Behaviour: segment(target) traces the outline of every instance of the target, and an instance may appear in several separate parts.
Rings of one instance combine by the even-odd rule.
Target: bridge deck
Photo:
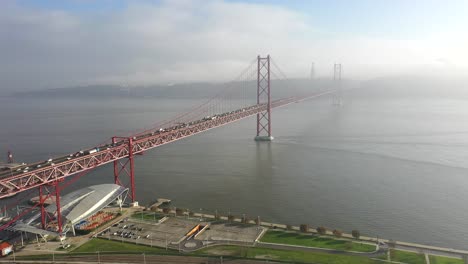
[[[153,148],[185,138],[211,129],[232,123],[257,114],[267,110],[267,106],[265,103],[251,106],[227,113],[216,115],[216,118],[198,120],[165,129],[151,132],[133,137],[131,145],[129,139],[121,138],[117,142],[93,148],[85,152],[81,151],[76,153],[56,158],[51,160],[33,163],[25,165],[14,171],[0,172],[0,199],[31,189],[60,180],[84,171],[92,169],[129,156],[130,148],[134,154],[138,154]],[[318,97],[327,94],[334,92],[332,91],[327,91],[308,96],[300,97],[290,97],[277,100],[271,102],[271,108],[276,108],[307,99]]]

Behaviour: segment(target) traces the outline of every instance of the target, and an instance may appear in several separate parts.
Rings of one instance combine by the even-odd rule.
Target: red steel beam
[[[57,208],[56,213],[56,217],[58,229],[59,236],[62,236],[62,220],[61,213],[60,196],[60,192],[59,181],[55,181],[54,186],[55,190],[56,208]]]

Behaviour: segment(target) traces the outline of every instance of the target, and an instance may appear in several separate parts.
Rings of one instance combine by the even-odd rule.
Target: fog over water
[[[466,202],[468,198],[468,91],[465,81],[423,80],[408,77],[367,81],[344,93],[344,103],[341,107],[333,106],[329,96],[273,110],[273,142],[254,142],[255,120],[251,118],[154,149],[135,159],[137,199],[145,205],[158,197],[173,199],[173,205],[194,210],[244,213],[252,217],[260,216],[265,220],[296,225],[306,223],[350,231],[358,228],[362,234],[454,248],[467,249],[468,212]],[[198,99],[151,97],[95,97],[81,98],[61,96],[61,97],[17,97],[0,98],[0,150],[12,149],[18,161],[31,162],[77,151],[86,146],[91,147],[116,135],[147,126],[203,101]],[[69,191],[82,186],[113,181],[112,168],[105,165],[80,179]]]

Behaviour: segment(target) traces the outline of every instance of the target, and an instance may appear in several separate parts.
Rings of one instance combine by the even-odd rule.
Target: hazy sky
[[[0,90],[34,89],[100,83],[125,84],[144,84],[195,81],[231,80],[258,54],[271,54],[289,77],[307,77],[311,62],[315,62],[318,76],[331,76],[333,62],[342,62],[347,78],[367,79],[379,76],[408,73],[441,74],[465,74],[468,70],[468,1],[462,0],[388,0],[246,1],[218,1],[214,0],[186,1],[126,1],[122,0],[18,1],[2,0],[0,4]]]

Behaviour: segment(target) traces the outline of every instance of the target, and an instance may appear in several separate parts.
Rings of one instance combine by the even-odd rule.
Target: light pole
[[[143,260],[144,264],[146,264],[146,260],[145,253],[143,253]]]
[[[100,261],[100,253],[98,250],[97,253],[98,263],[102,263]]]
[[[202,220],[202,208],[200,208],[200,223]]]

